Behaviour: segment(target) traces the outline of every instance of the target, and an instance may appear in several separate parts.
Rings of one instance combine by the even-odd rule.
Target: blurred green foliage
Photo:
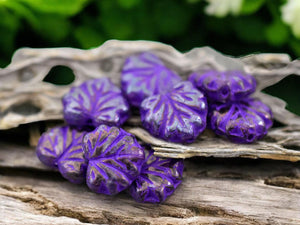
[[[208,45],[224,53],[237,56],[261,52],[284,52],[290,54],[293,58],[300,57],[300,39],[296,38],[289,24],[284,24],[281,7],[291,0],[222,0],[228,1],[242,2],[237,14],[228,12],[225,16],[207,15],[205,9],[209,3],[204,0],[161,0],[157,1],[147,0],[0,0],[0,66],[3,67],[8,64],[14,51],[21,47],[52,47],[67,46],[87,49],[98,46],[109,39],[132,40],[137,40],[141,39],[159,41],[172,45],[179,50],[186,51],[194,47]],[[291,109],[300,114],[300,107]],[[268,91],[276,95],[273,89]]]
[[[12,54],[17,48],[25,46],[34,47],[43,47],[66,46],[85,48],[90,48],[98,46],[108,39],[135,40],[140,39],[160,41],[171,44],[182,52],[197,46],[209,45],[227,54],[242,55],[257,52],[286,52],[295,57],[300,57],[300,41],[293,36],[290,27],[281,20],[280,7],[287,2],[283,0],[241,0],[242,4],[238,15],[234,16],[228,15],[221,18],[204,14],[208,3],[203,0],[162,0],[158,1],[144,0],[21,0],[0,0],[0,13],[1,17],[0,24],[0,65],[4,67],[9,61]]]

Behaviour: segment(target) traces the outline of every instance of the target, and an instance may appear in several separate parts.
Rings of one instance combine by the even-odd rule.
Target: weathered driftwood
[[[237,69],[246,71],[254,75],[258,82],[258,90],[257,94],[267,103],[270,105],[274,113],[275,119],[285,124],[296,124],[300,125],[300,118],[284,109],[285,104],[282,100],[266,95],[260,95],[259,91],[266,87],[271,86],[290,74],[300,75],[300,60],[291,61],[288,55],[282,54],[260,54],[239,58],[235,58],[223,55],[208,47],[196,48],[184,54],[179,52],[170,46],[156,42],[142,41],[113,41],[107,42],[98,48],[90,50],[82,50],[69,48],[35,49],[24,48],[16,52],[10,65],[4,69],[0,70],[0,129],[6,129],[18,126],[20,124],[34,122],[43,120],[62,119],[62,113],[61,97],[69,90],[70,85],[60,86],[48,83],[43,81],[51,68],[57,65],[64,65],[70,67],[74,72],[76,79],[71,85],[79,85],[84,80],[103,76],[110,77],[116,84],[120,84],[120,73],[124,60],[128,55],[144,51],[150,51],[156,54],[171,68],[175,70],[185,79],[191,72],[208,69],[229,70]]]
[[[1,216],[0,223],[5,225],[8,224],[16,224],[33,225],[31,224],[40,225],[50,224],[53,225],[76,225],[91,224],[89,223],[81,223],[78,219],[65,216],[56,217],[39,214],[34,211],[30,205],[23,201],[19,200],[15,198],[9,197],[1,194],[0,195],[0,203],[1,201],[0,210]]]
[[[155,42],[141,41],[108,41],[103,45],[93,50],[83,50],[67,48],[41,49],[22,49],[16,52],[11,63],[7,68],[0,70],[0,129],[8,129],[26,123],[55,119],[62,120],[62,109],[61,98],[69,89],[71,85],[79,85],[83,80],[104,76],[110,77],[116,84],[120,84],[120,71],[125,58],[131,54],[144,51],[151,51],[155,53],[171,68],[175,70],[185,79],[193,71],[210,69],[227,70],[237,69],[246,71],[254,75],[258,81],[258,87],[255,95],[271,106],[276,120],[286,125],[300,127],[300,117],[293,114],[285,109],[285,102],[279,99],[259,92],[264,88],[274,84],[290,74],[300,75],[300,60],[291,61],[288,55],[282,54],[261,54],[238,58],[225,56],[208,47],[196,48],[184,54],[180,53],[170,46]],[[299,137],[299,129],[292,132],[284,131],[284,129],[274,129],[264,140],[253,145],[236,145],[210,135],[201,135],[197,142],[191,145],[183,145],[168,143],[152,137],[139,126],[139,117],[133,117],[127,123],[128,129],[143,141],[151,143],[154,147],[157,155],[171,157],[180,157],[185,158],[195,156],[238,157],[264,158],[299,161],[299,149],[300,143],[296,141]],[[64,65],[70,67],[74,72],[76,79],[72,84],[64,86],[59,86],[42,81],[52,67],[57,65]],[[38,128],[30,128],[31,134],[30,144],[36,144],[39,137]]]
[[[291,162],[264,160],[238,159],[207,159],[203,158],[185,161],[186,166],[183,183],[167,201],[160,205],[142,204],[134,202],[126,193],[111,197],[93,193],[84,185],[74,185],[61,178],[59,174],[42,166],[35,157],[30,160],[34,151],[17,145],[9,145],[0,143],[0,224],[147,224],[292,224],[300,224],[300,192],[298,184],[300,179],[300,164]],[[20,156],[14,159],[7,152],[14,156]]]
[[[141,41],[131,42],[109,41],[98,48],[86,51],[68,48],[50,49],[22,49],[16,52],[11,63],[7,68],[0,70],[0,130],[7,129],[28,123],[62,118],[61,96],[73,85],[77,85],[87,79],[104,76],[110,77],[115,83],[119,84],[120,70],[126,56],[143,51],[152,51],[165,61],[168,66],[177,71],[185,79],[192,71],[210,69],[239,69],[254,74],[258,81],[258,91],[254,94],[271,106],[276,119],[287,126],[280,128],[272,129],[266,138],[254,145],[237,145],[216,137],[208,131],[201,135],[196,143],[189,145],[182,145],[170,143],[154,138],[141,128],[139,118],[133,116],[126,124],[125,129],[136,135],[140,141],[152,144],[157,155],[171,157],[212,156],[220,158],[200,158],[185,160],[186,168],[182,185],[166,202],[160,205],[139,204],[135,202],[125,193],[112,197],[93,193],[84,185],[74,185],[64,180],[58,172],[41,164],[35,155],[34,148],[0,141],[0,224],[136,224],[300,224],[300,166],[299,162],[300,156],[300,118],[284,109],[286,103],[279,99],[259,92],[264,88],[274,84],[290,74],[300,75],[300,61],[291,62],[289,56],[282,54],[261,54],[238,58],[225,56],[207,47],[194,49],[182,55],[172,47],[158,43]],[[76,78],[72,85],[58,86],[42,81],[50,70],[55,65],[65,65],[73,70]],[[39,133],[38,123],[30,127],[31,136],[30,143],[36,143]],[[242,159],[235,157],[276,159],[278,161]],[[220,159],[224,157],[233,159]]]
[[[278,160],[300,161],[300,125],[280,128],[272,129],[264,139],[253,144],[238,144],[232,143],[227,140],[217,137],[211,132],[207,131],[198,138],[196,142],[188,145],[183,145],[164,141],[151,136],[148,132],[141,128],[137,127],[127,128],[127,131],[133,134],[145,143],[149,143],[155,151],[155,154],[162,157],[179,158],[187,158],[195,156],[216,157],[225,157],[229,158],[234,157],[257,158],[262,158]]]

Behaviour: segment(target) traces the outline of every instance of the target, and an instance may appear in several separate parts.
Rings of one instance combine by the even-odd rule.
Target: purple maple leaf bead
[[[175,191],[178,186],[181,182],[182,177],[182,173],[184,168],[183,160],[156,157],[153,150],[145,150],[146,158],[142,168],[141,173],[138,177],[132,184],[129,189],[130,194],[136,201],[146,203],[158,203],[162,202]]]
[[[130,104],[134,106],[139,107],[142,101],[146,98],[153,95],[166,93],[177,83],[182,79],[173,71],[167,68],[159,58],[155,55],[149,52],[145,52],[138,55],[134,55],[127,58],[124,64],[121,76],[121,84],[122,90],[125,94]]]
[[[202,131],[206,128],[207,106],[207,102],[205,96],[199,91],[193,87],[192,83],[188,81],[177,83],[169,93],[154,95],[145,99],[142,103],[140,108],[141,120],[144,127],[147,130],[154,136],[161,138],[168,141],[183,143],[192,143]]]
[[[69,125],[74,126],[81,129],[88,127],[94,128],[102,124],[110,125],[115,126],[120,126],[128,119],[129,115],[129,106],[127,100],[123,97],[120,89],[116,86],[107,78],[98,78],[100,79],[89,80],[81,84],[80,86],[71,88],[70,92],[66,94],[63,98],[64,113],[64,117],[66,121]]]
[[[215,102],[224,102],[241,100],[246,97],[255,92],[256,86],[256,81],[254,77],[248,74],[246,74],[240,71],[231,71],[221,72],[212,70],[201,74],[197,73],[193,73],[189,78],[189,79],[194,85],[196,87],[206,95],[208,101]]]
[[[142,164],[144,160],[144,150],[138,143],[134,136],[120,128],[114,127],[110,127],[106,125],[101,125],[93,131],[89,133],[84,137],[83,146],[85,154],[85,157],[88,163],[86,182],[89,188],[95,192],[109,195],[113,195],[118,193],[129,187],[134,180],[136,179],[140,172]]]
[[[227,103],[220,103],[211,105],[209,116],[210,120],[210,128],[215,131],[216,134],[226,136],[230,140],[237,143],[251,143],[256,141],[262,138],[266,135],[268,130],[272,125],[272,113],[268,106],[258,100],[249,98],[239,102]]]
[[[83,155],[82,142],[85,132],[79,132],[67,126],[61,127],[56,127],[43,134],[40,139],[37,146],[36,153],[41,162],[48,166],[53,168],[57,168],[64,178],[68,180],[73,183],[81,183],[85,180],[86,164]]]

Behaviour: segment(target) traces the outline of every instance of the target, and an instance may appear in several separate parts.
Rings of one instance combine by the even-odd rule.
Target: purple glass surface
[[[181,78],[173,71],[167,68],[159,58],[155,55],[149,52],[145,52],[138,55],[134,55],[127,58],[124,64],[121,76],[121,84],[123,93],[125,94],[130,104],[137,107],[140,107],[141,102],[146,98],[153,95],[166,93],[176,84],[181,81]]]
[[[74,126],[80,129],[84,129],[89,127],[94,128],[102,124],[114,126],[120,126],[128,119],[129,115],[129,106],[126,99],[122,95],[121,90],[116,86],[107,78],[101,78],[99,79],[89,80],[81,84],[80,86],[71,88],[70,92],[66,94],[63,98],[64,113],[64,117],[66,121],[69,125]]]
[[[142,103],[140,110],[142,123],[145,129],[149,131],[152,135],[163,139],[169,141],[183,143],[192,143],[197,137],[206,127],[207,105],[206,99],[202,93],[193,87],[192,83],[188,81],[178,83],[169,93],[151,96],[145,99]]]
[[[141,173],[137,179],[133,182],[129,189],[129,192],[134,199],[139,202],[147,203],[158,203],[163,202],[166,198],[172,194],[181,182],[182,177],[182,173],[184,168],[183,160],[163,158],[158,157],[154,156],[154,150],[145,150],[146,158],[145,162],[142,168]]]
[[[268,106],[258,100],[254,99],[246,99],[240,102],[228,103],[220,103],[212,105],[211,106],[209,114],[210,121],[209,124],[211,129],[215,131],[216,134],[226,136],[230,140],[237,143],[251,143],[256,141],[262,138],[266,135],[268,130],[272,125],[272,113]]]
[[[95,192],[109,195],[113,195],[118,193],[129,187],[134,180],[136,179],[140,172],[142,164],[144,160],[144,150],[138,143],[134,136],[120,128],[101,125],[93,131],[89,133],[84,137],[83,146],[85,154],[85,157],[88,162],[87,174],[86,181],[89,188]]]
[[[209,71],[202,74],[197,73],[193,73],[189,78],[189,79],[194,85],[196,87],[206,95],[208,101],[215,102],[221,102],[236,101],[241,100],[246,97],[255,92],[256,86],[256,81],[254,77],[248,74],[246,74],[240,71],[228,71],[224,72],[214,71]]]
[[[86,164],[83,155],[82,142],[85,132],[79,132],[74,129],[72,129],[67,126],[57,127],[50,130],[42,135],[38,143],[36,153],[41,162],[50,167],[54,168],[58,168],[63,177],[73,183],[81,183],[85,180]]]

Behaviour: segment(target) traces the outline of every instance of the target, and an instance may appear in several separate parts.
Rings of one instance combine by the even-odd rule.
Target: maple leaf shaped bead
[[[206,99],[202,93],[193,87],[192,83],[188,81],[178,83],[170,92],[164,94],[154,95],[145,99],[142,103],[140,108],[141,120],[144,127],[147,130],[154,136],[171,142],[190,143],[194,141],[201,132],[203,132],[206,127],[207,105]]]
[[[272,113],[268,106],[258,100],[254,99],[246,99],[239,102],[214,104],[210,106],[209,115],[210,120],[209,124],[211,129],[218,135],[226,136],[230,140],[237,143],[251,143],[256,141],[262,138],[266,135],[268,130],[272,125]]]
[[[68,180],[73,183],[81,183],[85,180],[86,164],[83,155],[82,142],[85,132],[80,132],[67,126],[61,127],[56,127],[44,133],[39,140],[36,151],[36,153],[41,162],[48,166],[53,168],[57,168],[64,178]]]
[[[83,145],[85,157],[88,163],[86,182],[89,188],[95,192],[110,195],[114,195],[128,188],[137,177],[139,175],[144,158],[144,150],[138,143],[134,136],[120,128],[114,127],[110,127],[106,125],[101,125],[93,131],[86,134],[84,138]]]
[[[80,86],[71,88],[71,89],[63,98],[64,113],[64,117],[67,123],[71,125],[80,129],[90,128],[94,128],[102,124],[114,126],[120,126],[128,119],[129,115],[129,106],[127,100],[123,97],[120,89],[116,86],[107,78],[100,78],[98,79],[90,80],[83,82]]]
[[[125,62],[122,70],[121,79],[121,85],[123,92],[126,96],[130,104],[134,106],[139,107],[142,101],[146,98],[153,95],[167,93],[174,85],[178,83],[181,79],[175,72],[166,67],[160,59],[155,55],[149,52],[145,52],[138,55],[134,55],[127,58]]]
[[[138,177],[132,184],[129,189],[130,194],[136,201],[146,203],[159,203],[165,201],[165,199],[173,193],[181,182],[184,165],[182,159],[178,159],[162,158],[154,156],[154,151],[150,149],[151,150],[145,150],[146,158],[142,168],[141,173]]]
[[[236,101],[241,100],[255,92],[256,86],[256,81],[254,77],[248,74],[246,74],[240,71],[231,71],[221,72],[212,70],[202,74],[198,73],[194,73],[189,77],[189,81],[191,81],[194,85],[197,88],[205,94],[209,102],[221,102]]]

